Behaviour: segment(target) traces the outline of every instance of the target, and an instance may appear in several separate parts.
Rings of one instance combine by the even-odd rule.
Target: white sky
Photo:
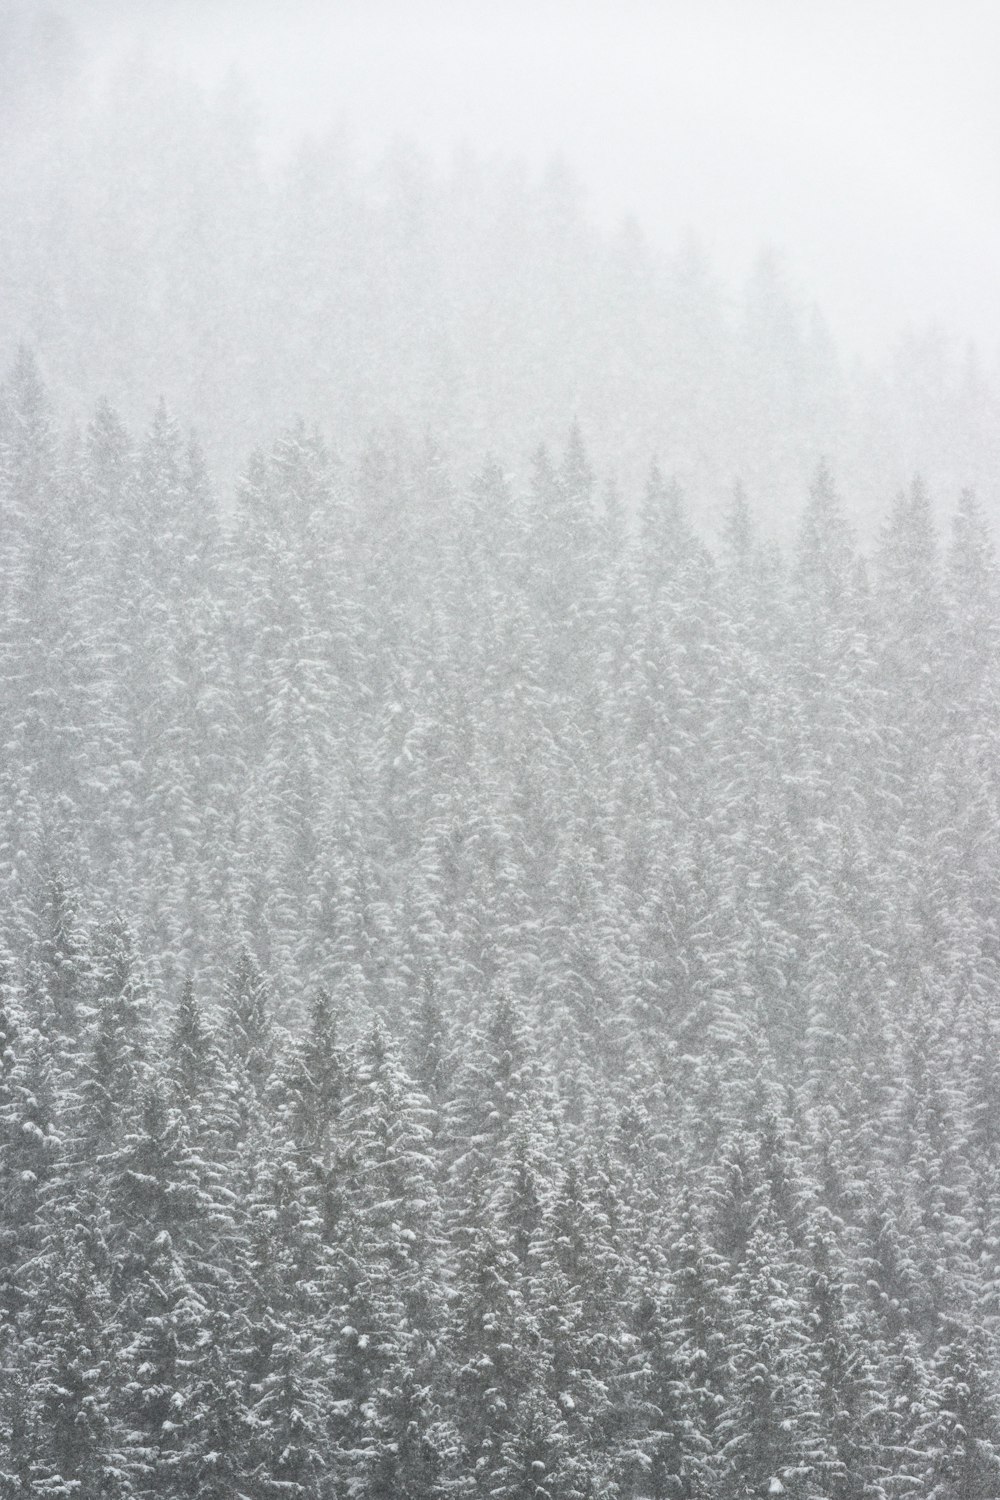
[[[217,77],[235,63],[263,99],[266,123],[279,139],[342,117],[365,148],[376,149],[398,133],[412,138],[443,161],[461,140],[482,151],[521,157],[537,171],[561,151],[586,189],[588,211],[607,224],[632,211],[651,239],[671,249],[689,227],[699,235],[727,282],[742,279],[763,243],[779,246],[801,289],[820,303],[841,342],[875,353],[905,326],[941,322],[960,340],[975,339],[992,360],[1000,339],[1000,0],[618,0],[328,0],[322,5],[299,0],[95,0],[98,12],[130,32],[140,11],[150,41]]]

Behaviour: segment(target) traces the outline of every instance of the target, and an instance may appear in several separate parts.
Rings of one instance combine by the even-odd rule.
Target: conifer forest
[[[236,86],[206,91],[145,58],[70,119],[28,109],[53,63],[20,76],[18,143],[0,173],[0,981],[0,1500],[910,1500],[995,1500],[1000,1494],[1000,792],[1000,400],[989,368],[914,338],[892,374],[851,363],[766,258],[736,296],[690,244],[673,255],[590,224],[564,168],[538,181],[470,155],[442,172],[402,146],[373,168],[332,137],[268,161]]]

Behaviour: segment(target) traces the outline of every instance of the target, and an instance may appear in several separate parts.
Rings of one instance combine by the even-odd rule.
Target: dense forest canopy
[[[849,363],[773,255],[764,255],[741,291],[726,290],[693,240],[663,254],[635,228],[597,228],[568,167],[539,176],[465,151],[444,171],[401,144],[373,163],[336,132],[285,155],[263,152],[245,91],[204,89],[139,56],[87,97],[72,32],[45,12],[32,52],[0,15],[0,130],[17,117],[0,181],[0,708],[0,1500],[745,1500],[995,1500],[1000,1493],[1000,582],[992,528],[1000,503],[996,375],[936,334],[905,340],[882,369]]]
[[[887,507],[874,547],[859,552],[832,472],[817,467],[786,551],[762,539],[744,490],[734,488],[711,547],[693,525],[681,487],[653,466],[638,498],[600,483],[576,427],[516,484],[494,459],[461,484],[434,443],[375,442],[350,466],[299,422],[246,461],[233,515],[222,518],[204,461],[162,403],[139,434],[101,401],[83,426],[64,431],[28,352],[10,370],[0,416],[3,968],[0,1191],[3,1207],[0,1481],[7,1494],[728,1497],[735,1494],[990,1496],[1000,1485],[998,1258],[1000,1252],[997,794],[1000,611],[992,536],[970,491],[940,530],[920,479]]]

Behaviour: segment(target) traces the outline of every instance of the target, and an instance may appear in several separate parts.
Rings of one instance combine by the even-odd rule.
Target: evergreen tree
[[[802,1300],[788,1238],[776,1219],[769,1214],[760,1220],[750,1239],[745,1260],[734,1280],[734,1372],[725,1415],[720,1424],[721,1452],[732,1493],[750,1496],[769,1492],[808,1496],[821,1451],[817,1428],[816,1391],[808,1359],[808,1335],[802,1314]]]
[[[82,1085],[83,1128],[89,1149],[101,1158],[121,1140],[123,1128],[138,1105],[141,1087],[145,1077],[147,986],[134,946],[132,935],[124,919],[114,918],[99,936],[94,962],[95,1006],[85,1045]]]

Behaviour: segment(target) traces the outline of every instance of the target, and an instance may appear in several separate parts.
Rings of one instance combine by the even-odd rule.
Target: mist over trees
[[[18,130],[0,188],[0,214],[19,231],[0,236],[0,347],[11,360],[22,340],[35,348],[61,407],[82,418],[102,393],[138,424],[162,395],[184,423],[195,423],[227,484],[256,440],[300,415],[351,456],[377,431],[398,430],[413,442],[429,430],[453,458],[474,467],[488,450],[521,464],[540,441],[557,442],[574,419],[582,423],[596,466],[636,489],[653,452],[684,483],[696,514],[716,516],[734,476],[740,475],[769,525],[784,533],[821,454],[837,467],[850,515],[867,536],[887,497],[920,472],[937,496],[974,486],[990,516],[999,508],[996,372],[934,330],[908,336],[878,368],[843,358],[818,309],[791,283],[779,253],[764,251],[741,287],[724,287],[692,235],[669,252],[647,243],[635,223],[610,233],[595,228],[571,166],[556,162],[538,178],[520,166],[459,151],[448,168],[436,167],[403,141],[369,161],[352,146],[348,127],[277,153],[263,149],[253,98],[237,82],[209,91],[136,53],[98,85],[64,88],[72,46],[45,32],[33,76],[18,89]]]
[[[992,537],[970,492],[940,533],[921,481],[898,496],[869,555],[859,553],[830,470],[816,470],[785,554],[764,543],[743,489],[733,490],[713,549],[695,533],[680,486],[651,469],[629,534],[620,495],[599,486],[577,427],[516,486],[491,459],[469,485],[455,484],[438,448],[375,445],[348,469],[301,423],[247,460],[234,514],[224,520],[201,457],[162,403],[139,434],[102,401],[81,430],[61,432],[32,357],[23,352],[5,384],[2,411],[3,974],[0,1187],[4,1213],[0,1475],[5,1494],[575,1496],[987,1495],[1000,1476],[997,1394],[997,993],[998,593]]]
[[[0,178],[0,530],[0,1496],[129,1500],[742,1500],[990,1500],[1000,1492],[1000,581],[994,541],[997,423],[988,376],[933,337],[904,343],[881,374],[848,367],[771,256],[733,296],[692,243],[672,256],[593,227],[568,167],[540,179],[467,153],[444,173],[402,145],[373,165],[337,135],[277,159],[259,149],[252,105],[238,85],[214,94],[138,58],[86,104],[71,29],[0,24],[0,58],[18,58],[15,146]]]

